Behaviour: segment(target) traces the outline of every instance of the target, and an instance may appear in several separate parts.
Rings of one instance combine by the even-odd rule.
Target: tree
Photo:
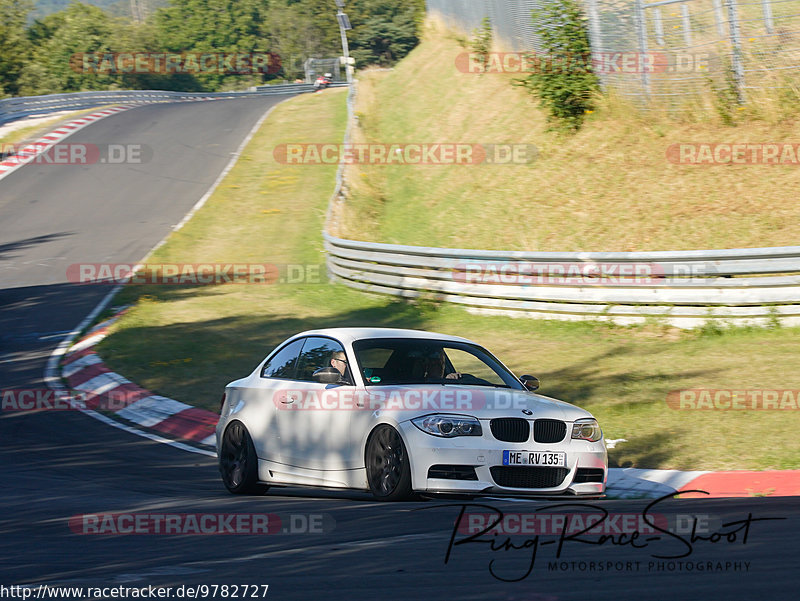
[[[168,6],[156,10],[142,24],[134,23],[129,16],[117,17],[95,6],[73,1],[64,9],[37,19],[26,30],[26,21],[32,7],[31,0],[0,0],[0,94],[31,95],[61,92],[122,88],[169,89],[192,91],[210,91],[246,87],[276,77],[292,79],[302,75],[305,59],[337,57],[342,53],[335,3],[330,0],[171,0]],[[404,56],[418,43],[424,10],[424,0],[349,0],[347,10],[355,27],[349,34],[353,54],[361,65],[375,64],[390,65]],[[87,55],[114,57],[120,53],[168,53],[197,55],[197,69],[189,73],[120,72],[118,61],[83,61]],[[267,64],[268,73],[238,73],[230,62],[214,69],[198,55],[248,55],[274,53],[280,57],[281,69],[277,71],[274,59]],[[151,7],[166,0],[147,0]],[[48,11],[58,4],[54,0],[48,4]],[[113,0],[102,0],[105,7],[111,5]]]
[[[586,114],[594,108],[594,96],[599,89],[598,79],[592,69],[591,50],[585,18],[580,4],[575,0],[544,0],[539,8],[533,11],[533,26],[541,41],[545,55],[536,57],[534,72],[519,83],[538,95],[542,106],[548,109],[551,120],[559,124],[560,128],[576,130],[581,126]]]
[[[28,95],[73,91],[96,90],[119,86],[121,75],[113,73],[98,73],[83,68],[82,58],[84,54],[113,52],[122,23],[114,19],[99,8],[76,2],[63,11],[50,15],[34,23],[28,31],[28,38],[32,46],[30,59],[24,67],[20,77],[20,93]]]
[[[377,64],[383,66],[390,66],[407,55],[419,42],[425,10],[424,0],[355,0],[346,8],[353,27],[350,37],[351,52],[359,65]]]
[[[171,5],[156,12],[154,21],[160,49],[177,53],[184,52],[246,54],[255,52],[264,53],[269,51],[264,25],[269,5],[268,0],[172,0]],[[225,73],[223,68],[215,72],[201,73],[195,77],[206,89],[217,90],[227,86],[241,86],[242,82],[260,83],[264,77],[248,77],[238,74]]]
[[[342,51],[338,24],[336,18],[336,4],[330,0],[272,0],[265,26],[267,31],[270,48],[280,55],[285,76],[290,79],[302,76],[304,63],[309,57],[322,58],[340,56]]]

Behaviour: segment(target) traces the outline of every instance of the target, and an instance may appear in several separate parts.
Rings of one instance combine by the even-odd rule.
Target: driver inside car
[[[447,373],[447,366],[446,357],[443,349],[440,349],[424,358],[420,363],[421,372],[420,377],[425,381],[436,381],[444,379],[456,379],[460,378],[460,374],[454,371]]]
[[[346,377],[347,367],[346,354],[342,351],[335,351],[332,355],[330,361],[330,365],[337,369],[340,373],[343,379]]]

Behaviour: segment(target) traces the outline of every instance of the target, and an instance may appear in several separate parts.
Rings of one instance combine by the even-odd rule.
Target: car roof
[[[316,335],[334,337],[342,342],[352,343],[357,340],[380,338],[387,338],[430,339],[477,344],[466,338],[419,330],[391,328],[378,328],[354,327],[352,328],[330,328],[311,330],[299,333],[293,337]]]

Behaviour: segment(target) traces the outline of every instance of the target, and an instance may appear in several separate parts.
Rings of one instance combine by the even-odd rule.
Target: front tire
[[[258,461],[253,442],[245,426],[240,421],[233,421],[224,431],[219,457],[219,467],[223,482],[230,492],[236,494],[263,494],[269,486],[258,482]]]
[[[410,500],[414,497],[412,492],[410,464],[405,446],[399,433],[392,427],[388,425],[381,425],[374,430],[368,440],[365,453],[365,461],[368,483],[371,491],[378,500],[385,501]]]

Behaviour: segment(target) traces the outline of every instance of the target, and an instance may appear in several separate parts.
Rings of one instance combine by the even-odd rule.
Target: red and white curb
[[[107,336],[109,328],[125,311],[123,310],[111,318],[95,326],[69,349],[61,363],[61,375],[67,382],[71,390],[80,392],[86,399],[84,404],[89,410],[108,409],[112,415],[138,426],[206,447],[215,447],[215,429],[219,416],[215,413],[194,407],[176,400],[157,395],[136,385],[108,368],[94,350],[95,345]]]
[[[740,470],[715,472],[703,471],[650,470],[630,468],[609,469],[607,495],[612,498],[655,498],[678,493],[681,498],[714,498],[780,496],[800,496],[800,470],[776,470],[752,471]]]
[[[680,490],[688,488],[695,479],[711,472],[698,471],[659,470],[630,468],[610,468],[608,472],[607,485],[607,496],[615,498],[657,498],[675,493]]]
[[[14,155],[7,157],[0,162],[0,180],[20,167],[32,161],[38,156],[45,153],[52,147],[77,131],[99,120],[114,114],[134,108],[139,104],[131,104],[112,107],[91,113],[72,120],[62,125],[31,143],[27,144],[20,149]]]
[[[90,410],[110,406],[114,408],[113,415],[136,425],[208,448],[215,447],[215,429],[219,415],[173,399],[157,395],[140,387],[107,368],[94,350],[95,345],[108,335],[109,328],[126,310],[122,310],[110,319],[98,324],[69,349],[61,364],[61,374],[71,389],[83,393],[87,398],[84,405]],[[772,471],[741,471],[721,472],[665,470],[626,468],[609,468],[606,496],[618,499],[655,498],[678,494],[682,497],[714,498],[727,497],[783,496],[800,496],[800,470]],[[705,492],[682,492],[697,490]]]

